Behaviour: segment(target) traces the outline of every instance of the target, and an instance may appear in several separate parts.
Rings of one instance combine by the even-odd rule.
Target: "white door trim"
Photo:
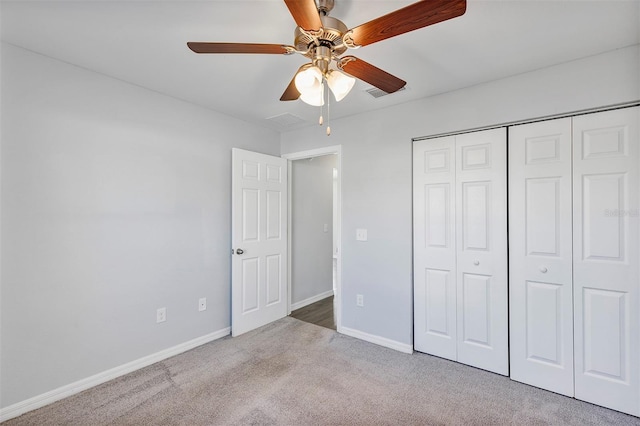
[[[341,186],[342,174],[342,164],[341,145],[335,145],[321,148],[284,154],[281,157],[288,160],[289,177],[288,184],[288,191],[289,195],[288,204],[288,229],[291,230],[292,226],[292,207],[291,202],[292,180],[293,180],[291,172],[293,160],[298,160],[333,154],[337,155],[336,162],[336,168],[338,172],[337,181],[337,212],[336,223],[332,224],[337,230],[337,254],[336,258],[337,266],[335,304],[337,312],[335,311],[337,331],[340,332],[341,328],[341,298],[342,254],[341,242],[342,200]],[[287,313],[291,314],[291,283],[292,271],[291,250],[288,250],[288,306]],[[288,232],[288,248],[292,245],[291,237],[292,233]]]

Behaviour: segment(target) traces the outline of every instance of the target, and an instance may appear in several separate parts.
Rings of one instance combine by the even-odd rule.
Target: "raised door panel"
[[[474,181],[472,182],[465,182],[461,184],[462,214],[461,232],[463,249],[467,251],[490,251],[489,245],[491,230],[490,214],[491,192],[491,181]]]
[[[511,127],[509,131],[509,263],[510,331],[510,373],[512,379],[573,397],[573,313],[572,280],[571,119],[567,118]]]
[[[577,398],[635,415],[640,415],[640,307],[639,240],[640,184],[639,180],[640,108],[636,107],[576,117],[573,121],[574,166],[574,228],[575,382],[575,394]]]
[[[242,222],[241,241],[244,243],[259,241],[260,236],[259,209],[261,195],[259,189],[249,188],[243,188],[242,193],[242,203],[241,208]]]
[[[631,361],[631,355],[629,349],[629,338],[627,334],[630,326],[628,312],[629,294],[625,292],[597,290],[598,289],[583,288],[583,303],[584,321],[583,325],[584,335],[584,374],[628,385],[630,381],[629,370],[629,365]]]
[[[463,319],[461,340],[466,344],[477,345],[488,349],[492,349],[491,328],[491,277],[477,274],[463,274],[462,281],[461,303],[462,311],[460,317]]]
[[[269,190],[266,193],[266,240],[282,240],[282,227],[285,222],[286,218],[283,218],[282,211],[282,192]]]
[[[452,354],[450,349],[455,343],[455,310],[453,310],[455,298],[455,272],[444,270],[427,269],[425,272],[425,277],[424,288],[425,286],[424,298],[417,302],[425,306],[425,311],[424,322],[416,325],[421,333],[431,338],[430,340],[441,342],[447,342],[448,344],[433,345],[428,348],[431,354],[444,357],[451,359],[455,359],[455,353]]]
[[[625,210],[625,198],[627,173],[604,173],[598,174],[582,175],[582,195],[581,218],[582,260],[587,260],[595,261],[599,260],[613,262],[625,260],[625,243],[626,235],[625,228],[627,221],[624,216],[618,213]]]
[[[560,221],[561,177],[543,177],[541,178],[525,178],[524,186],[525,208],[525,227],[526,231],[525,240],[526,247],[525,252],[527,256],[541,256],[556,257],[560,255],[561,225]]]
[[[415,350],[455,360],[457,355],[456,346],[456,311],[455,208],[455,170],[454,139],[450,137],[414,142],[414,184],[413,188],[414,206],[414,344]]]
[[[266,256],[266,306],[271,306],[282,302],[283,295],[282,293],[285,286],[283,282],[282,259],[282,254],[274,254]]]
[[[242,268],[241,309],[242,314],[246,314],[255,311],[259,308],[260,286],[260,258],[244,258],[241,262]]]
[[[424,185],[425,195],[424,215],[425,233],[424,237],[426,247],[447,249],[451,247],[450,224],[452,220],[450,208],[451,202],[451,185],[447,183],[441,183],[437,184],[428,184]]]
[[[525,305],[526,325],[525,333],[526,337],[526,359],[533,362],[540,363],[555,368],[564,366],[567,358],[562,346],[563,340],[563,316],[562,307],[563,297],[561,285],[555,284],[526,281],[526,301]]]
[[[506,164],[506,128],[456,135],[456,223],[457,321],[458,361],[504,375],[508,375],[507,257]]]

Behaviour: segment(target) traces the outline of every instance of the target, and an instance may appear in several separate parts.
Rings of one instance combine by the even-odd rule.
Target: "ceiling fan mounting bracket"
[[[327,16],[334,6],[334,0],[317,0],[317,9],[321,16]]]

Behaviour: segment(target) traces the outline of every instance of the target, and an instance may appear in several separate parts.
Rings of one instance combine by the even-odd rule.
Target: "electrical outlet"
[[[200,298],[199,301],[198,305],[198,309],[199,311],[203,311],[206,310],[206,298]]]
[[[166,308],[164,307],[157,309],[157,319],[156,317],[157,323],[165,322],[166,320]]]
[[[356,229],[356,240],[359,241],[366,241],[368,240],[367,229]]]
[[[364,306],[364,296],[362,294],[358,294],[357,297],[356,302],[357,306],[362,307]]]

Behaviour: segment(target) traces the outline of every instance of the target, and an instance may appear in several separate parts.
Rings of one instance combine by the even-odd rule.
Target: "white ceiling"
[[[251,122],[278,130],[288,130],[267,118],[286,113],[302,118],[306,122],[290,128],[316,123],[319,110],[300,101],[280,102],[279,98],[297,69],[307,59],[298,55],[197,55],[186,47],[186,41],[214,41],[292,44],[295,24],[282,0],[139,1],[1,1],[1,32],[3,41]],[[372,87],[359,80],[350,96],[331,108],[332,119],[426,97],[640,43],[640,1],[542,0],[468,0],[467,13],[463,16],[349,52],[407,81],[407,90],[376,99],[363,91]],[[331,15],[353,27],[407,5],[413,1],[337,0]]]

